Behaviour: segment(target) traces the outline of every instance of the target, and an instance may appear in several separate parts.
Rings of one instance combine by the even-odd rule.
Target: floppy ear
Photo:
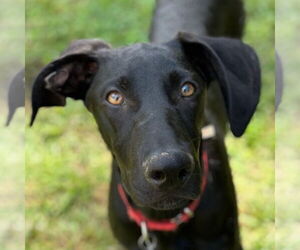
[[[255,110],[259,100],[261,84],[260,75],[260,68],[258,59],[253,49],[239,40],[224,38],[198,37],[189,33],[179,33],[177,38],[180,42],[185,56],[194,68],[200,73],[206,77],[208,81],[217,80],[220,85],[221,91],[224,97],[226,107],[231,129],[235,136],[241,136],[244,132]]]
[[[65,106],[66,102],[66,97],[70,97],[77,100],[84,100],[86,93],[90,86],[99,66],[96,52],[101,49],[110,48],[110,46],[102,41],[97,39],[86,39],[75,41],[62,53],[60,57],[47,65],[38,75],[33,85],[32,94],[32,113],[30,126],[32,126],[38,111],[42,107],[61,106]]]
[[[10,123],[17,109],[17,108],[22,107],[25,105],[25,74],[24,69],[22,69],[16,74],[10,84],[8,92],[8,107],[9,111],[7,116],[6,125],[8,127]]]

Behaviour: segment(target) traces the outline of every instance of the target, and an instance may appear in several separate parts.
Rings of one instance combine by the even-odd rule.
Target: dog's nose
[[[148,182],[154,186],[162,188],[162,187],[169,188],[178,187],[184,184],[190,177],[193,171],[194,167],[194,162],[193,158],[190,154],[179,151],[180,152],[176,152],[167,152],[157,153],[152,155],[144,162],[145,170],[145,177]]]

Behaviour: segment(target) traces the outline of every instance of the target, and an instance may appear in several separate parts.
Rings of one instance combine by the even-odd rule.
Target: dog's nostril
[[[150,179],[151,178],[156,181],[160,181],[160,182],[165,180],[166,177],[163,171],[161,171],[155,170],[157,171],[152,171],[150,175]]]
[[[188,175],[188,171],[184,168],[183,170],[182,168],[179,172],[178,177],[180,181],[184,181],[186,179]]]

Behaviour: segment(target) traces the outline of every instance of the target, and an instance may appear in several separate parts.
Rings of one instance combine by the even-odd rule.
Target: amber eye
[[[107,96],[106,100],[110,103],[114,105],[121,105],[124,101],[124,97],[120,92],[116,91],[111,91]]]
[[[193,84],[188,82],[186,83],[183,85],[182,84],[181,91],[181,95],[185,97],[187,97],[192,96],[195,92],[195,88]]]

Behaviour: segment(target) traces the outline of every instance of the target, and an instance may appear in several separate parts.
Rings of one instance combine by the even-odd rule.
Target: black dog
[[[224,144],[225,124],[223,111],[226,110],[232,132],[237,136],[242,135],[254,112],[259,99],[260,89],[260,72],[258,60],[253,50],[239,40],[224,38],[213,38],[180,32],[175,39],[159,44],[140,44],[114,49],[100,40],[80,40],[75,42],[56,60],[47,65],[39,74],[34,84],[32,96],[33,113],[31,123],[32,125],[40,107],[51,106],[65,106],[66,97],[83,100],[88,110],[94,115],[100,131],[113,156],[112,173],[109,204],[109,216],[112,229],[119,241],[128,249],[241,249],[235,193]],[[201,128],[205,126],[210,126],[212,133],[207,138],[201,139]]]

